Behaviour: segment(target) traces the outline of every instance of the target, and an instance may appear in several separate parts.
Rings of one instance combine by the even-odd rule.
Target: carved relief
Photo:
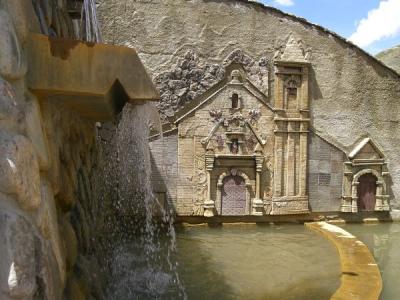
[[[195,192],[193,206],[193,215],[203,215],[203,204],[207,197],[207,177],[205,167],[205,161],[203,155],[195,155],[195,175],[193,179],[195,183]]]
[[[308,62],[310,58],[311,54],[311,48],[306,48],[302,40],[292,35],[290,35],[285,45],[276,51],[274,56],[274,60],[278,60],[288,62]]]
[[[227,58],[220,64],[212,64],[207,62],[199,57],[196,52],[190,50],[181,58],[173,69],[162,73],[154,77],[153,81],[160,92],[160,100],[157,104],[162,119],[166,121],[169,118],[173,118],[176,112],[182,108],[183,106],[202,94],[211,87],[224,78],[225,74],[225,67],[233,63],[241,64],[246,72],[250,81],[264,94],[268,96],[269,74],[269,62],[267,57],[262,57],[257,61],[250,57],[241,50],[237,49],[227,56]]]

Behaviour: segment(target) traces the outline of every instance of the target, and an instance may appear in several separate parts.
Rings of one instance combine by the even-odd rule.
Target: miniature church
[[[177,114],[170,136],[176,139],[176,151],[169,157],[177,171],[164,179],[168,188],[156,190],[178,215],[217,216],[247,216],[306,214],[312,212],[337,211],[353,213],[360,211],[380,211],[389,210],[389,199],[386,188],[388,173],[384,155],[378,146],[368,137],[356,142],[352,153],[347,153],[334,144],[321,138],[311,128],[309,91],[311,67],[303,51],[292,38],[282,52],[275,56],[270,73],[262,75],[261,83],[252,81],[241,64],[233,63],[225,67],[225,77],[210,88]]]

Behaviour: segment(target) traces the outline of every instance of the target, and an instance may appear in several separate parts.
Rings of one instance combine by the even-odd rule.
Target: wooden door
[[[374,211],[375,209],[376,197],[376,181],[377,181],[376,177],[371,174],[364,174],[359,178],[358,193],[358,202],[357,200],[358,207],[358,211]]]
[[[222,195],[222,215],[246,215],[246,188],[245,181],[242,177],[230,175],[224,178],[223,182]]]

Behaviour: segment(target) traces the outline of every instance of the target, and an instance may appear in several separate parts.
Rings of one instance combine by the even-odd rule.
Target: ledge
[[[335,300],[344,299],[378,300],[382,289],[382,281],[379,269],[372,255],[366,245],[357,239],[357,238],[341,228],[325,222],[315,222],[313,223],[305,223],[305,226],[319,233],[333,242],[338,250],[340,256],[342,273],[341,280],[341,285],[331,298]]]
[[[66,107],[76,112],[85,118],[101,121],[112,119],[115,114],[119,113],[126,102],[158,100],[159,95],[138,56],[134,49],[120,46],[82,42],[74,40],[51,38],[44,35],[31,33],[27,44],[28,66],[27,82],[30,90],[40,99],[49,99]]]

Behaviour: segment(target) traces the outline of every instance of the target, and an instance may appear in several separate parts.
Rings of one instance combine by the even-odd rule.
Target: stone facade
[[[204,207],[218,213],[218,176],[214,174],[216,159],[211,170],[211,156],[207,156],[207,145],[197,141],[208,136],[212,127],[210,107],[201,115],[201,106],[195,113],[197,125],[189,126],[191,116],[179,122],[179,117],[193,110],[199,102],[231,75],[227,68],[233,63],[237,64],[243,76],[269,104],[276,120],[269,125],[274,127],[273,139],[268,139],[262,151],[271,146],[270,161],[264,156],[263,168],[269,162],[269,174],[266,181],[261,174],[260,182],[267,182],[271,185],[265,189],[260,185],[260,196],[263,202],[263,213],[291,213],[295,211],[349,211],[346,203],[352,195],[346,189],[347,173],[355,178],[358,171],[349,155],[362,139],[369,137],[384,155],[377,183],[380,194],[375,193],[376,198],[387,199],[391,209],[400,209],[400,174],[397,167],[400,162],[397,147],[400,133],[398,100],[400,96],[399,75],[363,51],[332,32],[304,20],[252,1],[241,0],[233,1],[153,1],[125,3],[119,0],[101,1],[99,12],[104,39],[109,42],[136,47],[161,92],[159,108],[165,122],[177,127],[178,153],[177,199],[172,199],[174,209],[184,215],[204,215]],[[280,111],[286,104],[282,88],[299,85],[296,72],[308,81],[303,83],[304,94],[297,95],[298,99],[304,99],[299,110],[291,115]],[[255,192],[256,172],[247,175],[251,194]],[[284,68],[300,68],[291,62],[300,63],[301,69],[286,75]],[[229,168],[223,171],[221,166],[221,173],[229,174]],[[227,102],[230,96],[220,94]],[[268,136],[268,125],[262,133]],[[386,184],[386,192],[383,187],[382,179]],[[292,202],[293,196],[300,197]],[[291,157],[298,157],[299,163]]]

